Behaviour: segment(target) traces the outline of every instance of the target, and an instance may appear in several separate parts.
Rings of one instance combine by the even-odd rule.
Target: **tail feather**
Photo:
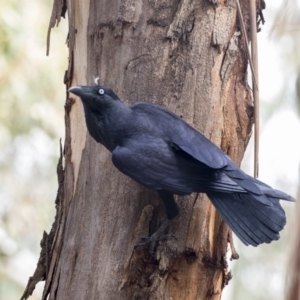
[[[247,231],[250,236],[259,244],[261,239],[266,241],[264,242],[271,242],[273,239],[277,238],[278,232],[272,229],[272,225],[275,230],[279,230],[277,224],[269,224],[270,219],[264,215],[263,210],[260,210],[258,213],[255,206],[244,207],[243,211],[240,205],[236,205],[239,202],[234,202],[235,209],[238,213],[239,219],[239,224],[244,225],[244,227]],[[263,221],[264,221],[263,226],[253,226],[253,224],[260,224],[261,220],[257,216],[264,218]],[[223,201],[223,206],[226,206]],[[240,198],[239,201],[243,201]],[[243,203],[240,204],[244,206]],[[249,215],[251,216],[249,219]]]
[[[256,185],[258,187],[259,187],[262,192],[268,197],[280,199],[288,201],[295,202],[295,199],[289,195],[279,190],[274,189],[266,184],[256,179],[249,176],[249,179],[253,181]]]
[[[271,203],[268,197],[286,200],[289,201],[296,201],[292,197],[285,193],[278,190],[276,190],[262,182],[250,176],[245,173],[240,169],[228,158],[228,165],[222,170],[229,178],[246,191],[254,196],[255,196],[256,200],[262,203],[267,206]]]
[[[232,209],[228,206],[225,204],[224,206],[224,201],[217,201],[220,199],[216,199],[215,195],[214,193],[214,197],[211,195],[209,195],[210,199],[216,201],[212,201],[215,206],[223,218],[236,235],[237,235],[244,244],[249,245],[249,244],[254,245],[258,245],[259,241],[255,234],[249,228],[244,222],[244,220],[240,220],[244,217],[242,216],[234,213]]]
[[[231,228],[244,244],[256,246],[262,243],[269,243],[273,240],[279,240],[279,233],[283,228],[286,222],[285,214],[279,203],[279,200],[265,197],[269,200],[268,206],[256,200],[256,195],[248,193],[231,193],[209,192],[207,194],[218,211]]]

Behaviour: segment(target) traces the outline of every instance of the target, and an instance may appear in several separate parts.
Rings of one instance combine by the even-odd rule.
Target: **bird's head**
[[[92,109],[101,109],[112,106],[114,102],[119,102],[120,100],[118,96],[110,89],[104,86],[72,86],[68,91],[80,97],[84,105],[87,106]]]

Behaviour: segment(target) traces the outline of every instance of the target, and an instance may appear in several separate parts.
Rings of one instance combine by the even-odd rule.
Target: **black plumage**
[[[292,197],[280,191],[274,189],[246,174],[218,147],[176,115],[164,108],[148,103],[139,102],[129,107],[120,100],[117,95],[107,88],[102,86],[76,86],[69,89],[69,91],[79,96],[83,103],[88,131],[95,140],[105,146],[112,154],[112,161],[119,170],[141,184],[158,192],[166,208],[168,219],[158,231],[150,239],[154,240],[158,238],[178,213],[178,209],[172,194],[187,195],[193,192],[206,193],[223,218],[244,244],[256,246],[262,243],[268,243],[279,238],[279,233],[283,228],[286,222],[285,214],[278,199],[293,201]]]

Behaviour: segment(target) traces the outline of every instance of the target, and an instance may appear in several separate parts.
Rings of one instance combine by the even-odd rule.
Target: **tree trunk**
[[[153,258],[145,249],[134,250],[134,245],[157,229],[166,216],[156,192],[146,189],[119,172],[111,163],[111,154],[101,145],[96,143],[87,132],[81,100],[68,97],[66,104],[66,134],[64,154],[64,169],[59,164],[60,184],[57,200],[57,214],[54,226],[46,241],[48,252],[44,261],[46,281],[43,299],[50,293],[49,300],[82,299],[220,299],[222,290],[230,278],[226,260],[229,231],[206,196],[194,194],[186,197],[176,197],[181,213],[169,230],[177,239],[163,241],[158,245]],[[251,96],[247,83],[247,59],[244,38],[240,35],[235,1],[191,0],[142,0],[98,1],[68,0],[70,61],[65,80],[68,87],[75,85],[92,85],[95,77],[99,77],[99,84],[112,88],[119,97],[129,104],[139,101],[151,102],[168,108],[179,115],[227,152],[235,162],[240,163],[250,136],[253,110]],[[65,5],[56,0],[55,8],[58,17]],[[247,1],[242,1],[243,12],[248,10]],[[246,24],[248,19],[248,13],[244,13]]]

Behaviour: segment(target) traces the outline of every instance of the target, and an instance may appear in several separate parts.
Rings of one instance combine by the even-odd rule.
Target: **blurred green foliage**
[[[63,83],[64,71],[67,67],[67,61],[68,51],[65,42],[67,35],[67,22],[63,20],[59,28],[55,28],[52,32],[52,43],[50,51],[50,57],[46,57],[46,35],[52,7],[52,1],[33,1],[0,0],[1,11],[0,18],[0,133],[0,290],[0,299],[19,299],[29,278],[34,270],[40,249],[39,244],[44,229],[49,231],[54,218],[55,207],[54,202],[57,189],[57,181],[55,171],[59,153],[59,138],[64,136],[64,115],[65,87]]]

